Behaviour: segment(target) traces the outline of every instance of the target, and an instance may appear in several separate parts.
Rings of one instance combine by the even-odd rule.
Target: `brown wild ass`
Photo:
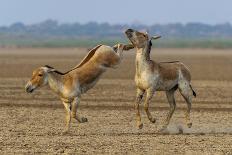
[[[160,38],[160,36],[154,36],[150,38],[148,34],[136,31],[137,30],[129,29],[124,32],[128,38],[132,43],[135,47],[137,51],[136,56],[136,68],[135,81],[137,89],[136,102],[135,106],[136,112],[136,118],[138,127],[142,129],[143,125],[141,122],[141,118],[139,108],[139,104],[140,104],[144,94],[146,91],[146,97],[144,105],[144,109],[146,112],[148,118],[152,123],[156,123],[156,119],[152,117],[149,111],[149,104],[152,98],[155,91],[165,91],[168,101],[170,105],[170,109],[163,127],[162,130],[166,128],[169,123],[174,111],[175,111],[176,105],[174,96],[174,92],[178,89],[185,100],[187,102],[186,121],[188,127],[191,128],[192,124],[190,120],[191,101],[192,95],[196,96],[196,94],[192,88],[190,83],[191,77],[189,69],[182,63],[178,61],[170,62],[155,62],[150,59],[150,52],[152,44],[150,40]]]
[[[31,93],[36,89],[40,87],[45,85],[49,85],[52,90],[59,96],[62,101],[66,111],[66,127],[64,133],[68,132],[70,125],[71,118],[75,118],[78,122],[82,123],[87,122],[87,118],[78,116],[77,114],[77,110],[80,100],[81,95],[94,86],[98,80],[101,75],[105,72],[107,68],[113,68],[120,63],[122,58],[122,54],[123,50],[128,50],[134,47],[133,46],[127,45],[118,44],[113,47],[103,45],[99,45],[92,49],[82,61],[81,63],[66,73],[62,73],[58,71],[52,67],[48,66],[40,67],[34,70],[32,76],[31,80],[29,80],[25,87],[26,92]]]

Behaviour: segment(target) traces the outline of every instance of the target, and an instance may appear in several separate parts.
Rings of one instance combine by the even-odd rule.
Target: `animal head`
[[[127,37],[135,47],[140,48],[145,48],[146,46],[150,46],[152,45],[151,40],[154,40],[159,38],[162,36],[154,36],[150,37],[147,32],[143,33],[144,32],[140,32],[132,29],[127,29],[125,32],[125,33]]]
[[[36,69],[33,71],[31,79],[28,81],[25,87],[25,89],[27,93],[31,93],[36,89],[47,84],[47,77],[49,72],[55,71],[55,69],[49,66],[43,66],[45,67],[40,67]]]

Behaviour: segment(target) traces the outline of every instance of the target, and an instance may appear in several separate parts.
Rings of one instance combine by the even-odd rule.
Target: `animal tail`
[[[190,87],[192,90],[194,98],[195,96],[196,98],[196,93],[192,87],[190,83]]]

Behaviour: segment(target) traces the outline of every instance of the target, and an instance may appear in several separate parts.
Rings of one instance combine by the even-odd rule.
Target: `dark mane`
[[[63,75],[67,73],[63,73],[57,70],[55,68],[48,65],[43,66],[51,69],[55,69],[56,70],[52,72],[54,72],[58,74]]]
[[[48,65],[43,66],[49,68],[54,69],[54,68]]]
[[[151,39],[150,41],[149,39],[148,45],[146,51],[145,55],[146,53],[146,59],[149,60],[150,60],[150,53],[152,45]]]
[[[165,62],[158,62],[161,63],[172,63],[181,62],[179,61],[169,61]]]
[[[151,49],[152,45],[152,41],[150,39],[148,47],[148,51],[149,53],[147,54],[150,54]]]

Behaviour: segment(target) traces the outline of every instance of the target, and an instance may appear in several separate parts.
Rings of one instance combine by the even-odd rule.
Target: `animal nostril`
[[[29,84],[28,83],[25,87],[25,91],[28,92],[32,91],[31,90],[31,88]]]
[[[34,89],[30,87],[26,87],[26,91],[27,93],[31,93],[35,90]]]
[[[25,88],[26,92],[29,92],[29,87],[27,85]]]

